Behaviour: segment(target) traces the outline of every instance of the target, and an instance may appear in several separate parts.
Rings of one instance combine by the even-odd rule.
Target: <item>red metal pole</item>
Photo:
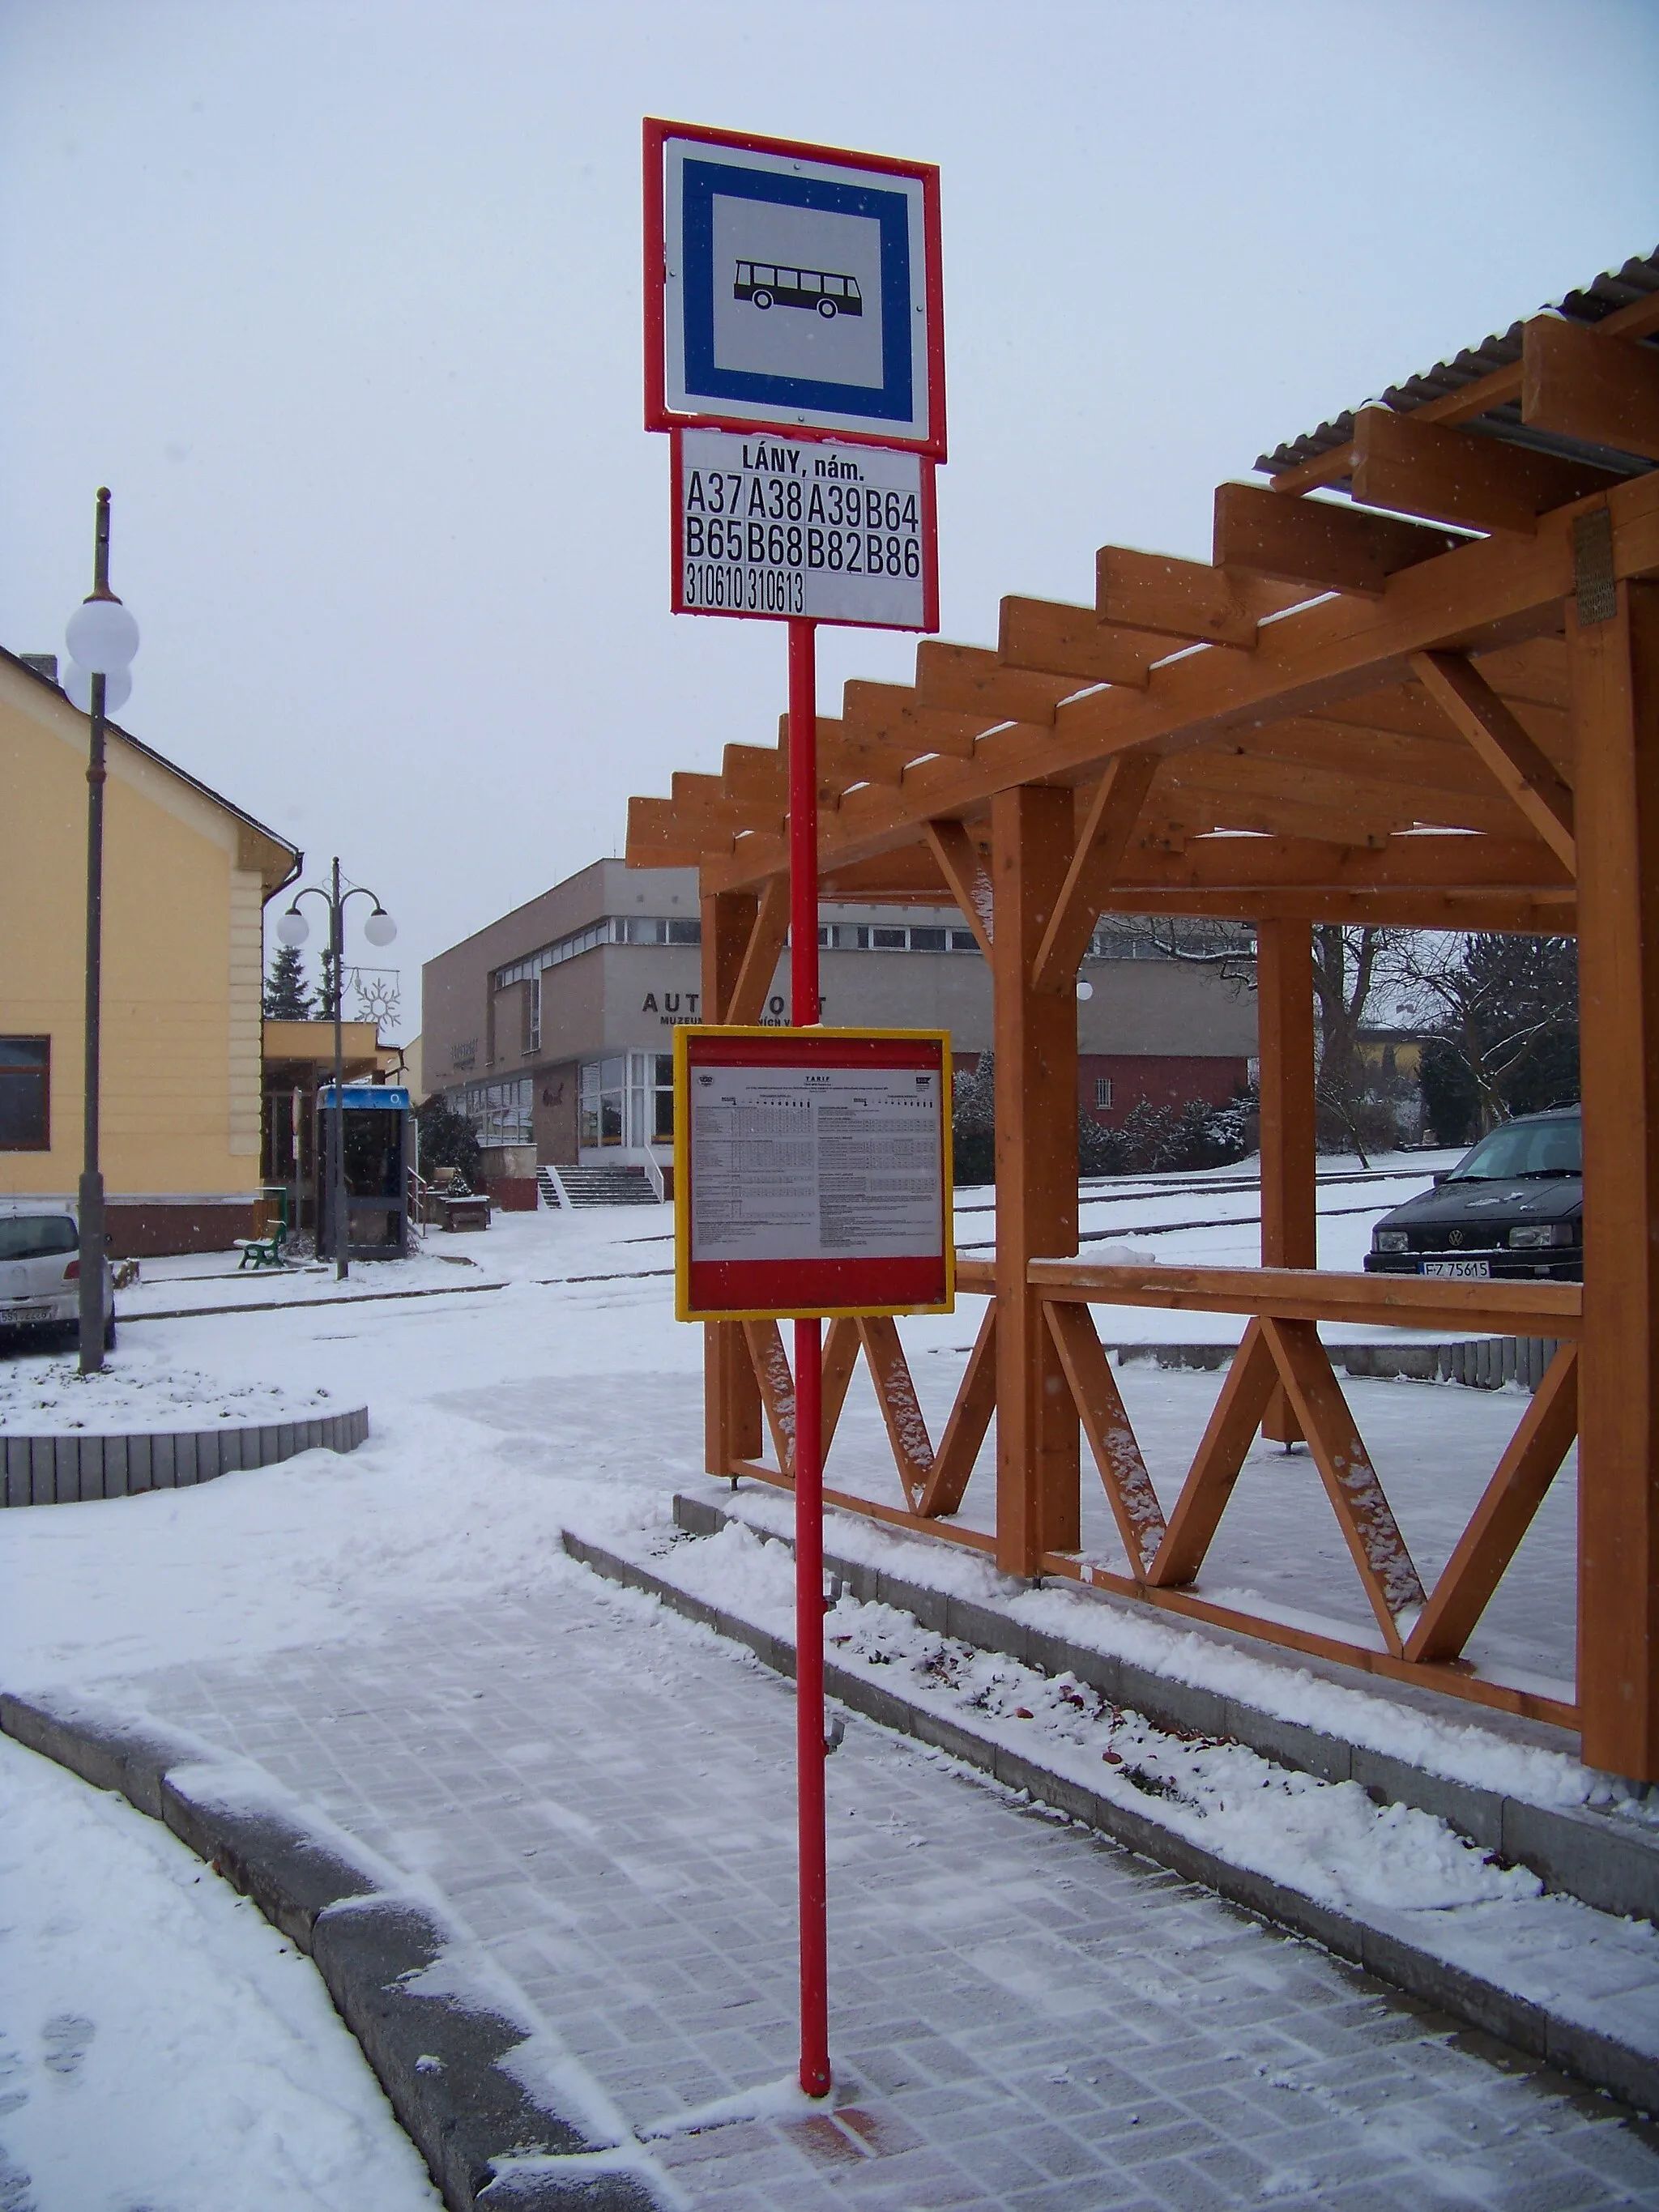
[[[828,2095],[831,2086],[828,2027],[823,1561],[822,1359],[821,1322],[814,1317],[794,1324],[796,1411],[795,1465],[798,1808],[801,2028],[799,2078],[803,2091],[814,2097]],[[792,619],[789,629],[789,780],[792,1024],[799,1027],[816,1025],[819,1018],[815,624]]]

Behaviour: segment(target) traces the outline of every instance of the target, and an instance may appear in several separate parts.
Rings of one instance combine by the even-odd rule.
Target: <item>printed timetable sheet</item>
[[[941,1078],[913,1067],[727,1066],[702,1063],[693,1071],[690,1091],[691,1257],[696,1261],[926,1258],[939,1254],[943,1246]]]

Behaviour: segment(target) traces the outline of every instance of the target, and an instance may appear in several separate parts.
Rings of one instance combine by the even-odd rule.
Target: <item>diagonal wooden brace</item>
[[[923,823],[925,835],[945,881],[988,962],[993,957],[994,923],[992,878],[981,854],[961,823],[946,819]]]
[[[750,1025],[757,1022],[765,1006],[788,927],[789,884],[787,873],[769,877],[762,890],[756,917],[732,991],[729,1004],[718,1018],[732,1025]]]
[[[1559,771],[1503,700],[1465,657],[1453,653],[1420,652],[1409,656],[1412,670],[1430,696],[1457,728],[1518,808],[1570,872],[1577,873],[1574,795]]]
[[[958,1510],[995,1408],[997,1308],[994,1299],[988,1301],[964,1375],[917,1508],[919,1513],[930,1518],[952,1515]]]
[[[741,1324],[782,1475],[793,1480],[795,1432],[795,1389],[778,1324],[773,1320],[749,1321]]]
[[[1566,1343],[1557,1352],[1467,1528],[1405,1644],[1406,1658],[1443,1662],[1458,1658],[1524,1536],[1578,1431],[1577,1346]]]
[[[861,1346],[856,1322],[849,1316],[840,1316],[831,1321],[824,1339],[822,1358],[822,1455],[827,1459]]]
[[[856,1325],[886,1426],[896,1467],[911,1510],[915,1511],[924,1493],[935,1455],[894,1320],[890,1316],[859,1316]]]
[[[1086,1305],[1067,1302],[1045,1302],[1045,1316],[1099,1471],[1133,1572],[1143,1581],[1166,1534],[1165,1522],[1129,1418]]]
[[[1119,754],[1110,762],[1091,798],[1063,885],[1048,923],[1034,964],[1030,987],[1038,993],[1068,989],[1087,947],[1115,872],[1128,848],[1147,793],[1159,764],[1156,756],[1137,752]]]
[[[1313,1322],[1261,1317],[1262,1331],[1347,1542],[1350,1552],[1390,1653],[1403,1656],[1404,1643],[1398,1623],[1402,1615],[1417,1612],[1425,1601],[1420,1580]]]
[[[1252,1317],[1247,1327],[1146,1578],[1154,1587],[1167,1588],[1188,1584],[1196,1577],[1275,1386],[1278,1372],[1259,1317]]]

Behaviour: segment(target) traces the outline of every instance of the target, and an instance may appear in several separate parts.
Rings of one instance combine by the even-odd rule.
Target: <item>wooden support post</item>
[[[740,1322],[704,1323],[705,1468],[712,1475],[725,1475],[736,1462],[757,1460],[763,1446],[763,1412],[761,1396]],[[708,1021],[726,1021],[760,918],[761,901],[742,892],[704,893],[701,900],[702,1008]]]
[[[1031,983],[1036,957],[1064,884],[1073,850],[1073,795],[1068,788],[1027,785],[999,792],[992,801],[997,1227],[997,1561],[1006,1573],[1036,1576],[1045,1551],[1076,1551],[1080,1541],[1080,1433],[1078,1413],[1027,1268],[1033,1257],[1070,1255],[1077,1251],[1077,1015],[1073,975],[1040,993]]]
[[[1311,933],[1306,921],[1274,921],[1261,923],[1257,933],[1258,1033],[1261,1177],[1261,1262],[1264,1267],[1316,1267],[1315,1057]],[[1288,1445],[1302,1439],[1302,1432],[1281,1386],[1275,1388],[1262,1424],[1263,1437]]]
[[[1577,772],[1576,798],[1579,848],[1580,1034],[1584,1130],[1585,1283],[1581,1353],[1577,1684],[1583,1759],[1591,1765],[1642,1781],[1659,1780],[1659,1241],[1653,1228],[1659,1213],[1659,585],[1620,582],[1601,605],[1568,599],[1567,633]]]

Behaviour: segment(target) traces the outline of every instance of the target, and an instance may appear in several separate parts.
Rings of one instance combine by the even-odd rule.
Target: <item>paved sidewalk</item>
[[[855,1720],[830,1768],[834,2048],[841,2089],[835,2113],[673,2132],[678,2116],[790,2073],[794,2048],[792,1710],[788,1689],[744,1656],[571,1568],[533,1608],[415,1610],[384,1643],[280,1654],[249,1666],[164,1669],[102,1690],[251,1758],[405,1871],[425,1875],[642,2135],[696,2206],[726,2212],[908,2212],[908,2208],[1005,2205],[1025,2212],[1194,2212],[1289,2201],[1363,2212],[1482,2207],[1527,2212],[1659,2203],[1655,2135],[1503,2059],[1296,1940],[1272,1935],[1206,1893]]]

